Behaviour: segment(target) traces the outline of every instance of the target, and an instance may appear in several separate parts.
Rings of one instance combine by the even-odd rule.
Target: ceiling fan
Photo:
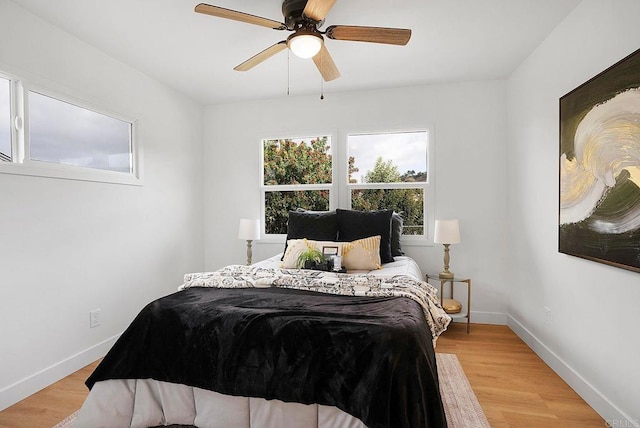
[[[265,27],[277,30],[285,30],[294,32],[288,38],[271,46],[235,67],[235,71],[247,71],[283,50],[288,48],[296,55],[302,58],[312,58],[322,77],[326,82],[338,78],[340,74],[325,45],[323,35],[330,39],[336,40],[355,41],[390,44],[395,45],[406,45],[411,37],[411,29],[362,26],[331,25],[323,31],[318,29],[324,24],[324,19],[337,0],[283,0],[282,11],[285,23],[241,12],[202,3],[195,6],[195,12]]]

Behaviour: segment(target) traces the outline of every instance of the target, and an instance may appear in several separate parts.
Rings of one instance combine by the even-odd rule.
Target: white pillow
[[[302,239],[291,239],[287,241],[287,248],[282,261],[281,268],[291,269],[292,268],[297,268],[296,263],[301,253],[309,248],[315,248],[322,252],[323,247],[327,246],[334,247],[338,247],[338,254],[342,254],[342,247],[344,243],[340,242],[324,241],[315,241],[304,238]]]
[[[323,247],[338,247],[338,254],[342,254],[342,265],[348,270],[373,270],[381,268],[381,261],[379,252],[381,236],[377,235],[372,237],[365,238],[349,242],[315,241],[306,239],[292,239],[287,241],[287,249],[283,257],[282,268],[297,268],[296,263],[298,258],[302,252],[309,248],[316,248],[322,252]]]

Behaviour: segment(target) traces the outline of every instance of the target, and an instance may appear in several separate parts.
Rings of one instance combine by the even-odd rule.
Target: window
[[[403,235],[408,235],[407,241],[420,245],[429,234],[429,230],[424,226],[433,214],[433,196],[429,190],[431,178],[429,174],[431,162],[429,140],[430,130],[361,134],[351,134],[346,137],[346,161],[342,166],[333,162],[333,147],[329,136],[301,138],[262,139],[262,160],[263,176],[261,185],[265,231],[267,235],[287,234],[288,211],[301,208],[317,211],[326,211],[340,207],[361,210],[392,209],[402,214],[404,221]],[[336,185],[335,177],[345,177],[339,181]]]
[[[30,159],[40,161],[128,173],[132,172],[131,130],[132,124],[29,90],[29,125]]]
[[[13,76],[0,74],[0,173],[28,175],[138,185],[142,184],[141,175],[141,160],[138,155],[139,148],[135,136],[135,121],[118,114],[108,112],[67,95],[57,93],[42,87],[37,86]]]
[[[322,136],[318,137],[273,139],[262,140],[263,176],[262,184],[265,234],[287,234],[287,227],[288,211],[300,208],[321,211],[329,211],[330,203],[330,194],[333,184],[333,169],[331,141],[331,136]]]
[[[348,161],[347,179],[350,195],[351,209],[360,210],[392,209],[401,214],[404,220],[404,235],[425,235],[425,194],[428,183],[428,136],[427,131],[349,135],[347,139]]]
[[[11,106],[11,96],[10,98],[11,89],[10,80],[0,77],[0,161],[11,161],[12,155]]]

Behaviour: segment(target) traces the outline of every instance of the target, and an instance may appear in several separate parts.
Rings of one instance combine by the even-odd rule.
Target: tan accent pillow
[[[460,302],[456,300],[452,299],[443,299],[443,303],[442,305],[445,312],[449,314],[453,314],[460,313],[462,309],[462,306]]]
[[[315,241],[304,238],[302,239],[291,239],[287,241],[287,248],[284,255],[283,260],[280,266],[282,268],[288,269],[297,268],[296,263],[301,253],[308,248],[316,248],[322,252],[323,247],[327,246],[334,247],[338,247],[338,254],[342,254],[342,247],[344,243],[340,242],[326,241]]]
[[[381,268],[380,247],[381,235],[361,239],[350,242],[343,243],[342,252],[342,265],[348,270],[375,270]]]

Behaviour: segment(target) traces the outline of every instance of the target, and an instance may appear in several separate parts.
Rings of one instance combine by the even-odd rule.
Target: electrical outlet
[[[94,328],[99,326],[101,322],[99,321],[101,320],[100,313],[100,309],[95,309],[89,312],[90,324],[90,328]]]
[[[544,323],[547,324],[551,324],[552,322],[552,311],[549,307],[545,306],[543,307],[545,315],[544,318]]]

